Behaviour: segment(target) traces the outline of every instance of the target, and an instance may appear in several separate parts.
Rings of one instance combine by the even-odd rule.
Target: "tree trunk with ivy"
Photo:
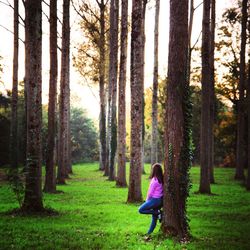
[[[22,210],[29,213],[38,212],[43,210],[42,191],[42,145],[41,134],[42,114],[41,91],[42,79],[41,70],[42,62],[41,64],[42,46],[42,13],[41,0],[26,0],[25,3],[25,50],[26,64],[25,71],[27,94],[27,128],[26,165],[25,172],[26,176],[25,187],[25,194],[22,206]]]
[[[211,79],[210,64],[210,40],[211,42],[210,35],[210,0],[204,0],[203,5],[203,10],[202,33],[202,77],[201,81],[202,85],[202,93],[201,116],[201,139],[200,146],[201,144],[200,159],[201,164],[200,177],[200,181],[199,192],[209,194],[211,193],[210,186],[210,181],[211,147],[211,138],[210,131],[211,133],[210,125],[211,127],[210,100]]]
[[[63,13],[62,36],[62,45],[61,68],[60,90],[59,105],[59,141],[58,165],[57,180],[58,184],[65,184],[65,178],[68,177],[67,169],[68,159],[68,135],[69,111],[68,113],[69,105],[69,71],[70,37],[69,14],[70,0],[63,0]]]
[[[48,127],[47,150],[46,169],[45,182],[44,191],[50,193],[56,192],[56,178],[55,157],[55,149],[56,117],[56,109],[57,97],[56,99],[57,91],[57,77],[58,73],[57,46],[57,0],[51,0],[50,3],[50,71],[49,94],[48,118]]]
[[[247,90],[247,103],[248,121],[248,135],[250,135],[250,48],[248,51],[248,73]],[[250,136],[248,136],[248,147],[247,151],[248,163],[248,172],[246,182],[246,188],[249,192],[250,190]],[[248,32],[250,35],[250,18],[248,21]],[[249,35],[248,42],[248,46],[250,46],[250,37]]]
[[[109,180],[113,181],[114,177],[115,159],[117,147],[117,119],[116,115],[117,105],[117,80],[118,58],[118,33],[119,11],[119,0],[111,0],[110,7],[110,54],[109,58],[110,62],[109,69],[109,81],[111,92],[111,100],[110,107],[109,128],[110,132],[109,143]]]
[[[142,107],[143,85],[143,52],[142,48],[144,39],[143,36],[143,0],[132,0],[132,20],[131,43],[131,65],[130,71],[131,77],[130,81],[131,87],[131,123],[130,160],[130,174],[129,183],[128,198],[128,202],[142,202],[141,181],[142,159],[142,118],[143,114]]]
[[[214,72],[215,74],[214,63],[214,57],[215,37],[215,31],[216,11],[216,2],[215,0],[211,0],[211,16],[210,31],[211,35],[210,46],[210,71],[211,76],[210,93],[210,117],[211,115],[210,122],[210,140],[211,145],[210,150],[210,174],[209,172],[210,179],[210,183],[215,183],[214,174],[214,131],[215,111],[215,79]]]
[[[121,45],[120,60],[119,83],[119,101],[118,108],[119,106],[118,115],[118,172],[117,174],[116,185],[123,187],[127,186],[126,177],[126,83],[127,61],[127,51],[128,29],[128,0],[122,0],[122,6],[121,29]]]
[[[245,62],[246,40],[246,35],[247,13],[247,0],[243,0],[242,3],[242,11],[241,32],[241,39],[240,60],[240,73],[239,88],[238,86],[239,92],[239,97],[237,111],[237,136],[236,163],[236,168],[235,179],[238,180],[243,180],[245,179],[244,170],[244,157],[245,147],[244,132],[245,128],[244,109],[244,98],[245,84],[246,78],[245,67],[246,69]]]
[[[182,240],[186,240],[189,234],[188,231],[189,227],[186,213],[186,207],[187,199],[190,187],[189,170],[191,164],[190,159],[190,121],[191,107],[189,99],[190,93],[187,76],[188,48],[188,0],[182,1],[174,0],[170,2],[170,22],[168,72],[168,80],[165,90],[166,101],[165,108],[165,124],[164,133],[165,149],[164,172],[164,186],[163,219],[161,228],[164,234],[168,236],[176,236]]]
[[[18,92],[18,64],[19,36],[19,27],[18,29],[19,22],[18,18],[19,12],[19,8],[18,6],[19,2],[18,0],[14,0],[14,43],[13,64],[13,71],[12,88],[11,109],[11,126],[10,147],[10,153],[12,174],[13,174],[15,178],[17,174],[18,164],[18,142],[17,133],[18,123],[17,114]]]
[[[154,62],[153,81],[153,85],[152,106],[152,122],[151,143],[151,165],[152,165],[157,162],[158,162],[158,112],[157,108],[158,106],[158,77],[158,44],[159,38],[158,40],[159,34],[159,22],[160,4],[160,0],[156,0],[155,14],[155,18],[154,39]]]

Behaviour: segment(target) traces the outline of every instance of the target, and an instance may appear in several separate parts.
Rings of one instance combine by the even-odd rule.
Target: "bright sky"
[[[87,110],[90,117],[96,120],[98,119],[99,110],[98,99],[98,87],[89,87],[89,85],[84,78],[83,80],[71,65],[71,95],[73,104],[82,107]],[[169,0],[161,0],[159,43],[159,73],[161,77],[166,76],[167,72],[168,44],[169,22]],[[145,87],[149,87],[152,83],[153,61],[154,46],[153,42],[154,38],[154,0],[151,0],[147,7],[146,20],[146,39],[145,62]],[[12,75],[13,34],[0,27],[1,40],[0,41],[0,54],[3,58],[2,62],[4,71],[2,78],[5,85],[0,87],[0,90],[7,89],[11,89]],[[43,103],[47,103],[48,95],[49,58],[49,31],[47,19],[43,14]],[[71,53],[75,53],[74,45],[81,40],[80,32],[78,30],[78,25],[79,18],[72,8],[71,13]],[[13,30],[13,12],[11,8],[0,3],[0,25],[5,27],[10,30]],[[202,6],[200,6],[194,14],[194,24],[192,41],[196,41],[201,30],[202,16]],[[22,42],[20,42],[19,65],[19,82],[24,78],[24,46]],[[217,0],[217,22],[225,6],[228,7],[228,0]],[[24,40],[24,28],[20,26],[20,37]],[[23,17],[24,13],[22,2],[20,0],[20,12]],[[43,4],[43,9],[45,13],[48,13],[48,7]],[[195,6],[199,5],[203,0],[195,0]],[[61,9],[62,0],[58,1],[58,8]],[[58,23],[58,29],[61,29],[61,25]],[[13,0],[8,1],[13,5]],[[2,2],[7,2],[7,0],[2,0]],[[131,8],[131,0],[130,1],[130,10]]]

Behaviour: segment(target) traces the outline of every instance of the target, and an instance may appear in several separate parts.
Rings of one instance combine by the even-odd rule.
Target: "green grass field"
[[[58,186],[58,190],[62,190],[65,193],[44,195],[44,204],[59,211],[59,215],[55,216],[31,217],[23,217],[5,214],[6,211],[16,208],[18,205],[7,183],[1,182],[0,191],[0,249],[59,249],[159,249],[235,249],[239,250],[250,249],[250,195],[240,183],[233,180],[234,169],[215,169],[215,176],[217,184],[212,185],[212,192],[217,195],[211,196],[193,194],[198,190],[199,174],[199,168],[193,166],[191,173],[193,185],[188,203],[188,211],[192,237],[190,243],[181,245],[170,239],[164,239],[160,233],[158,224],[149,242],[144,240],[144,235],[147,231],[151,219],[150,216],[138,214],[138,205],[126,204],[128,188],[116,188],[114,182],[107,181],[98,170],[98,164],[83,164],[73,166],[74,174],[66,186]],[[148,175],[143,175],[142,189],[145,198],[149,182]],[[145,171],[149,172],[148,164]]]

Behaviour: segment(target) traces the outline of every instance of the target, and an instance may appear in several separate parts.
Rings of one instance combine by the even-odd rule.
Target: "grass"
[[[199,168],[193,166],[191,173],[193,185],[188,203],[188,209],[192,238],[190,243],[181,245],[170,239],[164,239],[159,231],[160,226],[158,224],[149,242],[144,240],[144,235],[149,226],[150,220],[149,216],[138,214],[138,205],[126,204],[128,188],[116,188],[114,182],[107,181],[98,170],[98,164],[83,164],[73,166],[74,174],[71,179],[67,181],[68,185],[57,187],[64,193],[56,194],[44,194],[44,204],[59,211],[59,216],[34,216],[30,217],[24,216],[7,215],[4,213],[18,206],[14,196],[6,183],[0,182],[0,249],[61,249],[148,249],[235,249],[239,250],[250,249],[249,237],[250,233],[250,195],[240,183],[233,180],[234,169],[215,169],[215,177],[217,184],[212,185],[213,196],[199,195],[194,192],[198,190],[199,174]],[[145,198],[149,182],[147,174],[142,176],[142,190]],[[149,172],[148,164],[145,171]]]

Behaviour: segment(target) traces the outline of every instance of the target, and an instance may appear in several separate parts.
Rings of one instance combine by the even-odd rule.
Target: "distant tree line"
[[[71,148],[72,162],[74,163],[89,162],[98,161],[98,138],[96,125],[94,123],[91,119],[87,117],[86,111],[80,108],[71,107],[71,117],[70,121],[71,127],[71,132],[72,150]],[[8,92],[7,96],[1,92],[0,97],[0,124],[1,128],[0,135],[0,166],[6,166],[10,164],[10,140],[11,108],[11,92]],[[24,95],[24,91],[20,89],[18,96],[19,99],[18,104],[18,133],[17,137],[18,153],[18,163],[20,166],[25,164],[25,140],[24,136],[25,130],[24,124],[25,124]],[[48,105],[43,105],[42,111],[43,115],[42,124],[42,163],[45,164],[48,151],[47,141],[46,139],[48,135]]]

